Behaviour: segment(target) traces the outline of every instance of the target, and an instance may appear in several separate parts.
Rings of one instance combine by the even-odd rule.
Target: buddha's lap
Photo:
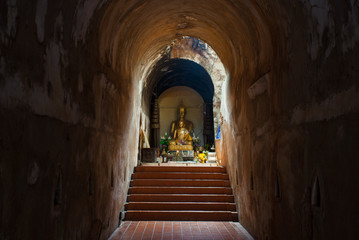
[[[181,150],[193,150],[193,146],[191,145],[178,145],[170,144],[168,148],[168,149],[172,151]]]

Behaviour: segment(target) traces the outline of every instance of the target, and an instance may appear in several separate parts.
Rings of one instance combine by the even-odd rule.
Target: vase
[[[161,155],[165,155],[166,153],[166,151],[164,147],[161,154]]]

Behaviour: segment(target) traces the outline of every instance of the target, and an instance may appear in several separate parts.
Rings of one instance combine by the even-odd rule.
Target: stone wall
[[[136,104],[135,93],[136,85],[130,82],[118,81],[124,76],[99,62],[98,51],[98,38],[91,36],[90,30],[98,29],[98,23],[93,22],[91,27],[87,18],[100,13],[94,13],[96,5],[87,1],[85,5],[76,1],[61,1],[51,2],[39,0],[36,5],[31,2],[8,1],[0,4],[1,13],[0,44],[0,212],[0,239],[107,239],[119,223],[119,215],[125,200],[130,176],[137,159],[138,123],[132,121],[139,114],[132,105]]]
[[[226,160],[236,194],[236,198],[240,213],[240,221],[256,239],[352,239],[358,235],[358,223],[355,216],[359,213],[356,205],[359,195],[353,190],[359,188],[359,182],[355,180],[359,167],[356,150],[359,142],[359,106],[358,77],[359,70],[358,59],[359,53],[358,42],[358,24],[353,22],[353,16],[358,16],[358,4],[353,2],[344,4],[338,1],[303,1],[294,3],[292,7],[284,3],[283,15],[288,25],[283,32],[273,32],[274,50],[279,42],[275,37],[285,34],[287,50],[282,59],[276,58],[267,74],[257,70],[244,74],[242,80],[228,87],[228,105],[223,107],[224,123],[222,144],[225,149]]]

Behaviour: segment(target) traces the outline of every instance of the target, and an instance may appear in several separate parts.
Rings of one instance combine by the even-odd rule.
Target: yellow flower
[[[206,159],[206,155],[203,153],[202,153],[198,155],[201,160],[202,160]]]

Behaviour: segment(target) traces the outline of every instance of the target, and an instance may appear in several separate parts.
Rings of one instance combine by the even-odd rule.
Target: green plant
[[[205,151],[209,151],[211,147],[211,145],[209,144],[205,144],[204,147]]]
[[[168,150],[169,142],[171,139],[171,137],[166,134],[168,133],[165,133],[165,136],[161,136],[160,144],[161,150],[161,152],[164,148],[167,153]]]

